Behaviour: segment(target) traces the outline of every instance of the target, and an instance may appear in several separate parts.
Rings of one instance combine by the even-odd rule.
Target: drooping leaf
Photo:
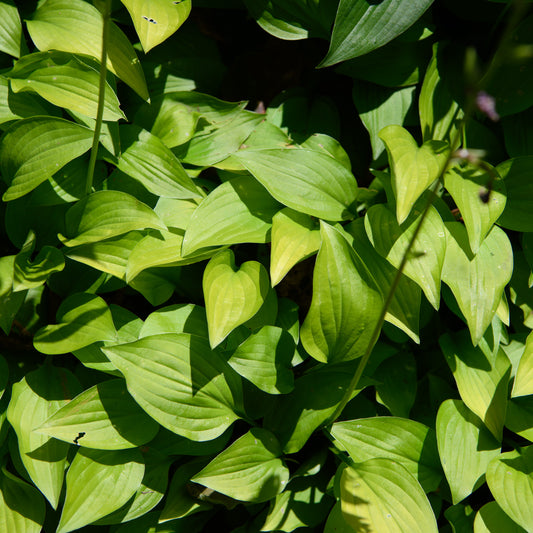
[[[44,434],[66,442],[76,442],[79,446],[104,450],[116,450],[137,447],[150,441],[156,434],[159,428],[158,424],[151,418],[136,404],[127,391],[125,382],[121,379],[102,382],[86,390],[56,412],[37,429],[38,433]]]
[[[446,240],[445,227],[439,214],[432,206],[426,215],[423,225],[411,250],[410,255],[403,272],[421,287],[428,300],[436,310],[440,307],[440,295],[441,275],[446,253]],[[365,218],[365,226],[368,237],[377,251],[391,263],[396,269],[400,266],[407,247],[418,224],[421,216],[416,208],[403,224],[399,225],[392,211],[383,204],[376,204],[369,209]]]
[[[291,362],[294,355],[295,346],[289,333],[275,326],[265,326],[258,331],[253,333],[236,349],[228,360],[231,367],[242,376],[249,380],[260,389],[271,394],[286,394],[294,388],[294,378],[291,369]]]
[[[506,202],[505,182],[497,175],[495,170],[487,164],[483,170],[472,166],[460,167],[456,166],[452,168],[445,174],[444,185],[454,200],[464,221],[468,234],[471,251],[476,254],[485,238],[504,210]],[[480,197],[490,189],[490,194],[487,203]]]
[[[419,19],[430,6],[434,0],[414,0],[407,2],[403,0],[384,0],[378,3],[370,3],[365,0],[341,0],[338,8],[328,53],[320,65],[323,67],[332,65],[367,53],[384,45],[402,33]]]
[[[178,159],[166,145],[156,136],[145,130],[140,130],[135,126],[128,126],[121,128],[122,142],[126,143],[124,137],[131,137],[130,144],[124,149],[119,158],[117,168],[138,181],[149,191],[159,196],[173,198],[188,199],[201,198],[202,196],[197,187],[186,172]]]
[[[451,289],[468,325],[473,342],[476,346],[491,323],[501,301],[504,288],[510,280],[513,270],[513,253],[509,239],[505,233],[495,225],[484,240],[475,256],[471,253],[467,232],[464,226],[457,222],[446,222],[447,234],[447,244],[444,264],[442,270],[442,279]]]
[[[187,227],[183,241],[182,254],[186,256],[204,247],[235,244],[244,242],[265,243],[270,239],[270,229],[272,225],[272,217],[282,207],[267,191],[260,183],[250,176],[240,176],[221,184],[203,200],[194,212]]]
[[[308,215],[293,210],[288,207],[275,214],[272,220],[272,240],[270,262],[270,273],[272,286],[277,285],[294,265],[315,253],[320,248],[320,233],[318,224]]]
[[[321,222],[321,234],[322,242],[316,262],[313,277],[313,295],[310,310],[301,328],[301,340],[306,351],[320,362],[338,362],[358,358],[369,348],[369,344],[382,304],[382,297],[371,274],[362,259],[348,243],[341,233],[328,224]]]
[[[480,418],[496,439],[500,440],[505,419],[507,403],[507,392],[511,369],[511,363],[501,348],[493,355],[487,356],[481,348],[472,346],[466,330],[453,335],[446,334],[439,338],[439,343],[456,381],[462,400],[470,410]]]
[[[66,217],[66,236],[59,236],[65,246],[70,247],[100,241],[136,230],[150,228],[166,230],[166,227],[152,209],[132,196],[124,192],[111,190],[104,190],[95,192],[85,197],[68,210]]]
[[[489,462],[500,454],[500,444],[487,429],[479,418],[475,415],[459,400],[447,400],[441,404],[438,412],[436,424],[437,439],[441,461],[452,495],[454,504],[458,503],[475,491],[484,482],[484,476]]]
[[[0,17],[2,21],[2,25],[0,27],[0,51],[11,55],[18,58],[22,53],[24,45],[21,20],[17,8],[12,0],[2,0],[0,3]]]
[[[93,134],[89,129],[60,118],[50,117],[33,117],[17,121],[8,129],[2,138],[0,150],[0,168],[3,176],[10,186],[3,196],[3,201],[10,201],[18,198],[30,192],[53,175],[69,162],[86,152],[91,146]]]
[[[15,533],[40,533],[44,524],[46,507],[44,499],[37,489],[13,475],[2,466],[0,473],[0,528],[5,531],[9,531]]]
[[[279,202],[297,211],[326,220],[335,221],[353,218],[353,214],[350,210],[355,200],[357,191],[357,183],[351,172],[339,162],[322,152],[294,148],[290,149],[242,150],[233,155],[268,191]]]
[[[22,462],[33,482],[46,498],[54,509],[57,507],[63,483],[64,473],[67,463],[68,444],[63,443],[35,431],[36,428],[68,402],[80,391],[81,387],[78,381],[71,372],[65,369],[56,368],[49,364],[45,364],[37,370],[29,373],[20,381],[13,386],[12,397],[7,410],[8,419],[17,434],[18,446]]]
[[[241,397],[241,381],[227,363],[217,352],[212,352],[207,341],[201,337],[182,333],[155,335],[144,337],[134,342],[101,348],[116,368],[120,370],[126,379],[128,390],[138,404],[155,420],[173,432],[195,441],[203,441],[215,438],[223,433],[239,416]]]
[[[341,505],[344,518],[356,531],[364,527],[367,533],[391,533],[407,531],[419,533],[437,533],[438,529],[434,514],[423,490],[416,480],[403,465],[386,458],[375,458],[344,469],[341,478]]]
[[[401,126],[391,125],[380,131],[379,136],[385,144],[388,153],[392,179],[392,186],[396,201],[396,215],[399,225],[405,221],[416,201],[422,194],[440,175],[448,159],[449,147],[445,141],[426,141],[420,148],[408,131]]]
[[[92,4],[79,0],[50,0],[43,4],[35,11],[31,20],[27,21],[27,27],[31,38],[40,51],[55,50],[90,55],[99,61],[101,56],[103,20],[100,13]],[[114,23],[110,21],[109,34],[107,46],[107,68],[125,82],[144,99],[148,99],[148,93],[142,69],[134,49],[125,35]]]
[[[12,90],[16,93],[26,91],[35,92],[48,101],[55,105],[87,116],[95,120],[97,114],[99,83],[98,63],[86,58],[82,59],[71,53],[56,51],[46,51],[26,55],[16,62],[12,70],[7,73],[9,77]],[[119,100],[110,84],[106,83],[104,98],[104,111],[103,120],[108,121],[116,121],[125,117],[119,106]]]
[[[486,504],[477,512],[474,523],[474,533],[497,533],[505,531],[507,533],[526,533],[526,530],[522,528],[507,515],[495,501],[493,501]]]
[[[33,339],[35,348],[42,353],[51,354],[67,353],[99,341],[113,341],[117,340],[117,334],[109,308],[103,299],[90,293],[79,293],[70,296],[63,301],[57,312],[58,324],[45,326],[38,330]]]
[[[533,447],[529,446],[504,453],[492,460],[487,469],[486,476],[487,483],[496,501],[501,508],[514,522],[529,532],[533,527],[533,490],[530,479],[533,466]]]
[[[442,478],[437,448],[437,444],[434,431],[421,423],[409,419],[394,417],[373,417],[369,418],[337,422],[332,426],[331,433],[337,443],[341,444],[341,449],[345,449],[356,463],[364,462],[376,458],[386,458],[394,461],[404,466],[419,482],[426,492],[431,492],[438,486]]]
[[[146,53],[172,35],[186,20],[191,10],[191,0],[168,1],[162,0],[121,0],[131,15],[137,34]]]
[[[250,502],[261,502],[269,500],[284,490],[289,478],[289,471],[280,458],[282,451],[278,441],[271,432],[260,428],[252,428],[249,432],[242,436],[211,461],[208,465],[195,475],[192,480],[235,499]]]
[[[203,289],[209,328],[209,337],[210,343],[213,348],[219,345],[231,331],[251,318],[259,311],[268,293],[270,285],[267,271],[259,262],[249,261],[242,264],[240,268],[236,268],[234,255],[231,250],[223,250],[211,259],[204,272],[203,281]]]
[[[57,533],[66,533],[74,531],[103,517],[118,509],[128,501],[140,485],[143,478],[145,467],[141,453],[137,449],[113,451],[79,448],[77,453],[69,468],[66,478],[66,496]]]

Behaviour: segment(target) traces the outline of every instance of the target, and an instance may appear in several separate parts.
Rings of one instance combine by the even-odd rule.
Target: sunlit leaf
[[[23,50],[23,34],[21,20],[17,8],[12,0],[2,0],[0,3],[0,16],[2,23],[0,26],[0,51],[4,52],[18,58],[20,57]]]
[[[289,471],[280,458],[282,451],[278,441],[269,431],[258,428],[253,428],[227,448],[191,479],[232,498],[248,502],[259,502],[268,501],[283,490],[289,479]]]

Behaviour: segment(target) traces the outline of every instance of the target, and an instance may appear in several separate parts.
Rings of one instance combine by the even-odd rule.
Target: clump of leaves
[[[0,0],[0,130],[2,241],[0,277],[0,529],[11,532],[107,531],[114,533],[305,531],[344,532],[533,531],[533,446],[532,226],[531,43],[533,16],[528,4],[477,0],[468,6],[448,0],[321,1],[237,0],[222,7],[215,1],[44,0],[31,8]],[[257,43],[301,40],[322,70],[268,102],[226,101],[228,55]],[[452,26],[480,26],[474,50],[455,37]],[[233,21],[234,46],[220,36],[221,21]],[[234,35],[240,26],[254,29],[248,42]],[[503,35],[495,52],[484,35]],[[321,94],[324,79],[336,89]]]

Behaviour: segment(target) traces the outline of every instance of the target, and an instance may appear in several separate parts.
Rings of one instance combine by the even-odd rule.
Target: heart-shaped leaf
[[[141,453],[137,449],[114,451],[80,448],[71,464],[66,477],[66,496],[60,521],[56,533],[67,533],[81,528],[109,514],[124,505],[133,495],[142,482],[145,467]]]
[[[401,0],[384,0],[378,3],[365,0],[341,0],[338,8],[328,53],[320,65],[321,67],[330,66],[345,60],[364,55],[371,51],[384,45],[402,33],[419,19],[432,3],[434,0],[411,0],[408,4]]]
[[[506,415],[508,387],[511,370],[511,363],[501,348],[494,353],[487,356],[481,348],[472,346],[466,330],[453,335],[446,334],[439,338],[439,343],[456,381],[461,397],[468,408],[480,418],[496,439],[501,440],[502,431]]]
[[[18,447],[23,464],[31,479],[55,509],[58,503],[63,484],[64,472],[67,465],[67,454],[69,450],[69,446],[50,437],[40,434],[33,430],[70,401],[82,388],[73,374],[65,369],[58,369],[49,364],[45,364],[40,368],[27,374],[22,380],[13,385],[12,395],[7,412],[7,417],[17,436]]]
[[[67,246],[71,247],[83,244],[100,241],[136,230],[150,228],[166,230],[166,227],[152,209],[129,194],[119,191],[106,190],[95,192],[85,197],[68,210],[66,216],[66,236],[59,235],[60,240]]]
[[[233,353],[228,361],[231,367],[242,376],[246,378],[260,389],[271,394],[286,394],[294,388],[294,378],[291,369],[291,362],[294,355],[295,347],[292,337],[289,333],[275,326],[265,326],[251,334]]]
[[[32,18],[26,22],[28,30],[32,40],[40,51],[57,50],[73,53],[90,55],[99,61],[101,57],[103,23],[101,14],[92,4],[79,0],[52,0],[40,5],[38,9],[34,12]],[[125,35],[114,23],[110,21],[109,34],[107,45],[107,68],[131,87],[144,99],[148,99],[148,93],[142,68],[134,49]]]
[[[308,215],[293,210],[289,208],[285,208],[274,215],[272,222],[270,273],[273,286],[277,285],[294,265],[315,253],[320,248],[320,233],[318,224]]]
[[[256,243],[266,243],[270,238],[270,229],[272,225],[272,217],[282,207],[267,191],[259,182],[250,176],[239,176],[221,184],[203,200],[194,212],[189,222],[183,241],[182,252],[184,256],[192,253],[201,248],[212,246],[227,245],[247,242]]]
[[[408,531],[414,533],[437,533],[438,529],[435,517],[430,504],[423,490],[417,481],[403,465],[386,458],[375,458],[344,469],[340,483],[342,513],[347,523],[357,531],[363,526],[370,533],[392,533]]]
[[[268,501],[285,488],[289,478],[289,471],[280,458],[282,451],[278,441],[269,431],[259,428],[254,428],[238,439],[192,478],[194,482],[199,483],[228,496],[235,499],[248,502],[261,502]]]
[[[59,324],[45,326],[37,331],[33,339],[35,348],[42,353],[51,354],[67,353],[100,341],[117,341],[117,334],[109,308],[103,299],[90,293],[79,293],[66,298],[57,311],[57,319]]]
[[[438,447],[443,468],[451,491],[454,505],[458,503],[468,496],[483,483],[486,470],[489,462],[500,454],[500,444],[487,429],[479,418],[475,415],[459,400],[447,400],[441,404],[437,416],[436,427]]]
[[[181,333],[155,335],[143,338],[133,342],[102,349],[116,368],[120,370],[126,379],[128,390],[138,404],[155,420],[173,432],[195,441],[203,441],[213,439],[222,434],[239,416],[241,397],[241,381],[224,359],[216,352],[211,351],[207,340],[197,336]]]
[[[527,531],[531,531],[533,527],[533,490],[531,482],[531,473],[533,469],[533,445],[504,453],[492,460],[488,467],[486,474],[487,483],[496,501],[503,511],[515,522]]]
[[[445,174],[444,185],[454,200],[462,216],[468,233],[470,246],[473,253],[477,253],[481,244],[505,208],[506,200],[505,182],[496,174],[496,170],[489,166],[487,170],[471,166],[461,167],[455,166]],[[483,201],[480,195],[485,194],[490,186],[490,195],[487,202]]]
[[[310,310],[301,328],[301,340],[306,351],[320,362],[338,362],[361,357],[368,348],[375,325],[378,319],[382,303],[382,296],[368,268],[357,252],[348,243],[343,235],[333,227],[321,220],[321,236],[322,242],[316,262],[313,277],[313,294]]]
[[[30,192],[53,175],[69,162],[86,152],[91,146],[93,134],[90,129],[60,118],[50,117],[33,117],[16,121],[5,133],[0,144],[0,167],[3,177],[10,185],[3,197],[4,202],[14,200]]]
[[[145,53],[165,40],[173,34],[186,20],[191,10],[191,0],[172,1],[174,2],[162,0],[121,0],[131,15],[138,36],[143,47]]]
[[[387,458],[403,465],[419,482],[426,492],[434,491],[438,486],[442,478],[437,448],[437,444],[434,431],[422,424],[408,419],[393,417],[374,417],[368,418],[338,422],[332,425],[331,433],[341,448],[347,451],[352,459],[357,463],[376,458]]]
[[[68,442],[74,442],[81,446],[98,449],[115,450],[137,447],[150,441],[156,434],[159,428],[158,424],[151,418],[136,404],[127,391],[124,380],[120,379],[102,382],[84,391],[66,405],[57,411],[38,428],[37,432]]]
[[[449,147],[447,143],[442,141],[426,141],[420,148],[408,131],[401,126],[391,125],[380,131],[379,136],[385,144],[389,158],[391,168],[392,186],[396,201],[396,216],[399,224],[403,223],[408,216],[414,204],[427,188],[441,175],[448,160],[449,152]]]
[[[258,312],[266,298],[270,285],[267,271],[261,264],[255,261],[244,262],[238,270],[235,264],[234,253],[230,250],[225,250],[220,252],[210,260],[204,272],[203,281],[203,289],[209,328],[209,335],[210,343],[213,348],[219,345],[231,331],[251,318]]]
[[[353,218],[353,214],[350,210],[356,198],[357,190],[357,183],[352,173],[342,164],[323,152],[295,148],[289,149],[242,150],[233,155],[268,191],[275,199],[294,210],[327,220],[336,221]]]
[[[440,307],[440,294],[441,276],[446,250],[446,237],[445,228],[439,213],[432,206],[427,213],[422,227],[412,248],[403,272],[421,287],[428,300],[436,310]],[[389,208],[382,204],[371,206],[365,218],[365,226],[368,237],[379,254],[386,258],[394,267],[399,268],[408,245],[420,220],[420,214],[416,209],[400,226]]]
[[[486,330],[491,323],[501,301],[504,288],[510,280],[513,270],[513,252],[508,236],[499,228],[495,225],[482,243],[477,254],[473,257],[465,227],[457,222],[446,222],[447,234],[447,245],[445,259],[442,271],[442,279],[451,289],[468,325],[474,345],[478,344]]]

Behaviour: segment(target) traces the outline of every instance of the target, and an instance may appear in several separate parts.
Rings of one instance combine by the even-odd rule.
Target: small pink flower
[[[476,104],[479,110],[488,116],[494,122],[499,121],[500,117],[496,110],[496,105],[494,97],[490,95],[484,91],[478,91],[476,98]]]

